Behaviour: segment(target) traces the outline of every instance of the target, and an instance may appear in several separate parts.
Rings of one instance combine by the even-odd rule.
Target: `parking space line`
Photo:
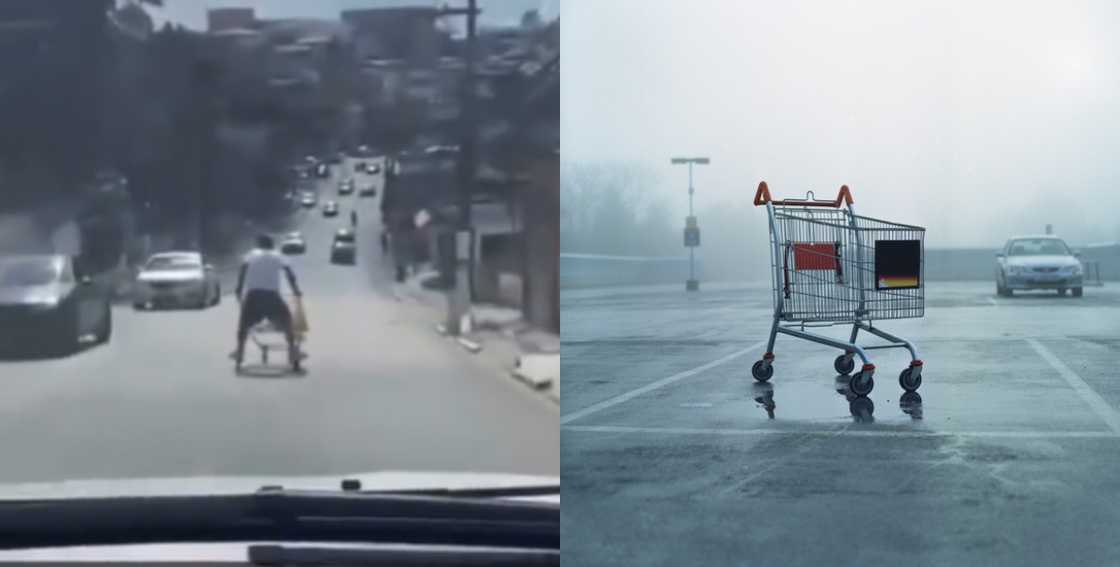
[[[1094,411],[1108,426],[1115,435],[1120,435],[1120,414],[1089,386],[1087,382],[1068,367],[1049,350],[1036,340],[1028,337],[1027,342],[1044,360],[1062,376],[1071,387]]]
[[[766,341],[760,341],[716,360],[692,369],[684,371],[607,399],[561,417],[560,423],[563,425],[620,404],[639,396],[692,376],[740,357],[766,344]]]
[[[714,428],[644,427],[612,426],[589,426],[569,425],[561,427],[563,431],[594,433],[642,433],[662,435],[702,435],[747,436],[783,435],[802,436],[844,436],[878,438],[925,438],[948,437],[991,438],[1019,438],[1034,439],[1057,438],[1086,439],[1099,438],[1114,439],[1118,437],[1116,433],[1109,431],[940,431],[900,430],[832,429],[798,430]]]

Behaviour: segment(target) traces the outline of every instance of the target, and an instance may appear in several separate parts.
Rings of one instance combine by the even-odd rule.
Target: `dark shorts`
[[[265,320],[269,321],[281,329],[290,329],[291,315],[287,304],[278,292],[266,290],[249,290],[242,304],[239,322],[239,336],[245,335],[251,327]]]

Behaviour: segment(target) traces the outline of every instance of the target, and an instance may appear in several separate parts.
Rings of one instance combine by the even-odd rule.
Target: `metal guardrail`
[[[1100,271],[1100,263],[1097,261],[1083,261],[1082,263],[1084,270],[1083,286],[1099,287],[1103,287],[1103,282]]]

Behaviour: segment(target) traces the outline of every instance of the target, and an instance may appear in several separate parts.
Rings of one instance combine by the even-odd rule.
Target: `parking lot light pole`
[[[689,214],[686,220],[686,226],[684,230],[684,245],[689,248],[690,269],[689,278],[686,282],[686,291],[698,291],[699,283],[695,276],[694,265],[694,249],[700,245],[700,233],[693,209],[693,196],[694,192],[693,179],[693,165],[707,165],[711,161],[706,157],[673,157],[670,164],[677,165],[687,164],[689,175]]]

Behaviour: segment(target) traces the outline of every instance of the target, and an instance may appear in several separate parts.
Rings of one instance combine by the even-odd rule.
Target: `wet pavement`
[[[897,376],[910,360],[904,348],[870,352],[877,367],[875,390],[866,398],[851,395],[831,367],[838,350],[779,334],[775,348],[774,375],[769,384],[757,384],[749,368],[762,355],[770,323],[771,297],[767,285],[710,285],[690,296],[679,286],[575,290],[561,294],[562,360],[561,474],[565,485],[562,518],[565,565],[645,564],[922,565],[958,564],[1027,565],[1076,561],[1086,565],[1120,565],[1120,396],[1114,361],[1120,353],[1120,287],[1087,288],[1082,299],[1048,294],[996,297],[993,283],[933,283],[927,289],[926,318],[876,323],[880,328],[914,341],[926,366],[919,395],[903,395]],[[813,329],[832,336],[846,336],[845,328]]]

